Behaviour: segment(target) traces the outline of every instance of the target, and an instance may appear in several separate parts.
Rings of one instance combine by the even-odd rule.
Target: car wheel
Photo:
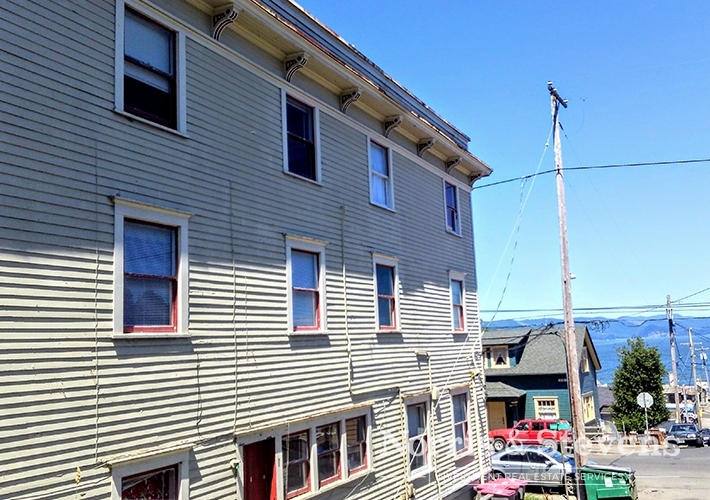
[[[493,470],[490,474],[490,479],[493,480],[494,480],[506,477],[505,476],[505,474],[503,472],[495,470]]]
[[[493,444],[492,445],[495,452],[498,452],[503,450],[506,446],[506,441],[501,438],[497,438],[493,440]]]
[[[557,442],[551,439],[544,439],[541,444],[546,447],[550,448],[554,450],[558,450],[558,446]]]
[[[666,445],[668,449],[674,450],[679,449],[679,445],[674,441],[666,441]]]
[[[576,494],[576,482],[575,476],[571,475],[567,476],[565,488],[565,492],[567,496],[575,496]]]

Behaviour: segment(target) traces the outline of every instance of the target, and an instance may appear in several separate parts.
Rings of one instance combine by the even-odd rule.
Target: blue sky
[[[298,0],[299,4],[380,66],[389,75],[472,138],[468,149],[495,170],[476,186],[554,169],[552,141],[546,146],[551,127],[550,102],[546,82],[552,79],[561,96],[569,101],[569,108],[561,110],[563,164],[568,167],[710,158],[710,2],[612,1],[569,1],[388,0]],[[690,164],[566,172],[565,183],[571,272],[576,276],[572,290],[575,317],[583,317],[585,308],[664,305],[668,294],[675,301],[710,287],[709,229],[710,201],[710,162]],[[544,311],[562,309],[557,201],[554,174],[530,179],[474,190],[472,197],[478,284],[483,321],[491,320],[495,309],[533,312],[497,312],[495,319],[562,315]],[[673,308],[691,316],[710,316],[710,306],[684,310],[681,303]],[[710,302],[710,290],[685,299],[684,304]],[[621,311],[604,311],[609,318]]]

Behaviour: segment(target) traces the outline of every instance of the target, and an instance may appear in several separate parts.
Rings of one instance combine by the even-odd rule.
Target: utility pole
[[[693,382],[693,387],[696,393],[696,401],[698,401],[697,380],[695,354],[693,339],[692,334],[692,327],[688,328],[688,332],[690,348],[692,378]]]
[[[705,394],[705,402],[707,405],[708,399],[708,391],[710,391],[710,380],[708,376],[707,361],[707,355],[704,351],[710,350],[710,348],[703,347],[699,349],[700,351],[700,359],[702,360],[704,368],[706,385],[705,386],[706,393]]]
[[[567,375],[571,406],[574,446],[574,456],[577,467],[586,466],[586,456],[580,453],[580,448],[585,438],[585,434],[579,373],[579,364],[577,351],[571,292],[571,277],[569,261],[565,201],[559,118],[558,117],[559,106],[567,107],[567,101],[561,98],[553,86],[552,82],[548,82],[548,88],[551,98],[551,107],[554,129],[554,150],[556,174],[561,262],[565,335],[565,341],[567,349]]]
[[[670,295],[667,295],[667,308],[666,310],[669,328],[670,344],[673,380],[672,384],[674,392],[675,406],[675,420],[678,424],[680,421],[680,406],[677,373],[676,348],[674,328],[672,308],[670,299]]]

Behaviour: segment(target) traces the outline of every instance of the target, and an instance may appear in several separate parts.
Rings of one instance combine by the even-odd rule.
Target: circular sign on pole
[[[637,397],[637,404],[643,408],[648,408],[652,406],[653,404],[653,398],[650,394],[646,392],[641,392]]]

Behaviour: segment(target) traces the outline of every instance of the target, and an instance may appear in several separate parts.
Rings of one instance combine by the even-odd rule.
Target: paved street
[[[664,448],[654,451],[645,451],[640,447],[627,446],[621,449],[613,447],[606,453],[594,453],[589,456],[589,460],[599,463],[634,469],[639,500],[707,500],[710,496],[710,447],[699,448],[683,447],[678,450],[668,450]],[[562,495],[552,495],[551,500],[561,500],[566,498]],[[539,489],[529,488],[528,492],[540,494]]]
[[[667,450],[645,453],[591,455],[590,459],[601,463],[636,469],[636,477],[638,496],[640,500],[653,499],[676,500],[705,500],[709,499],[710,481],[710,447],[700,448],[683,448],[671,452]]]

